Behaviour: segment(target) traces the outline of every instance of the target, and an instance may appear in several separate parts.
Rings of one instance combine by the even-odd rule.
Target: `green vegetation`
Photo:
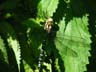
[[[38,60],[40,52],[40,50],[42,47],[42,41],[44,40],[45,34],[44,29],[44,25],[42,25],[49,17],[53,18],[54,22],[54,26],[56,26],[58,27],[58,31],[55,32],[54,37],[55,38],[47,38],[46,45],[46,47],[44,51],[44,56],[42,68],[42,72],[81,72],[90,71],[89,67],[90,67],[93,59],[89,60],[89,57],[93,57],[94,52],[92,52],[92,56],[90,52],[90,51],[96,50],[94,49],[96,44],[95,33],[96,29],[95,22],[96,17],[95,12],[95,4],[93,5],[92,6],[93,0],[91,4],[90,1],[76,0],[2,0],[0,3],[0,72],[39,72],[38,67]],[[87,65],[90,65],[90,66],[87,67]],[[51,40],[53,39],[54,41]]]

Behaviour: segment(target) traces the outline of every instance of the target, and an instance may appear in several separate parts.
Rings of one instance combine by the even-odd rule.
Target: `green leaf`
[[[2,61],[6,62],[8,65],[8,58],[7,51],[5,46],[4,41],[1,37],[0,35],[0,59],[2,59]]]
[[[27,62],[23,60],[23,61],[25,72],[33,72],[33,71],[28,63],[25,63]]]
[[[87,28],[88,24],[88,20],[87,15],[84,15],[82,18],[78,18],[74,17],[73,19],[68,22],[67,26],[65,26],[65,18],[62,18],[64,19],[60,21],[59,26],[60,28],[58,32],[57,33],[57,37],[55,41],[56,45],[57,50],[58,49],[61,56],[64,61],[65,68],[65,72],[82,72],[86,71],[86,64],[87,64],[89,63],[88,58],[90,56],[90,52],[89,54],[91,40],[90,39],[91,36],[88,31],[88,26]]]
[[[39,4],[38,5],[38,16],[43,19],[48,18],[53,16],[53,14],[56,10],[58,6],[59,0],[54,0],[56,1],[52,0],[48,0],[44,1],[46,0],[41,0]]]
[[[9,45],[10,49],[11,47],[15,55],[18,67],[18,68],[20,72],[20,58],[21,54],[20,47],[19,43],[15,34],[15,32],[11,25],[9,23],[5,22],[1,22],[0,25],[0,33],[2,33],[5,37],[8,43],[8,47]]]
[[[24,38],[20,40],[22,49],[22,55],[24,62],[23,60],[24,65],[24,68],[26,72],[31,71],[29,72],[34,71],[35,72],[35,70],[38,72],[37,70],[38,66],[37,67],[38,63],[39,51],[39,47],[41,46],[41,42],[43,37],[43,29],[34,19],[31,18],[27,19],[23,21],[22,22],[22,26],[24,26],[25,33],[25,37],[24,34],[22,37]]]

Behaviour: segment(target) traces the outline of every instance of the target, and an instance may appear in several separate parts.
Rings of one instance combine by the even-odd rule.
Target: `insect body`
[[[39,60],[38,64],[39,72],[42,72],[42,68],[40,67],[42,67],[42,63],[44,55],[44,49],[46,45],[46,40],[43,40],[42,45],[42,47],[40,51]]]
[[[39,60],[38,64],[39,72],[42,72],[42,61],[44,56],[44,52],[46,45],[46,40],[47,36],[43,41],[42,43],[42,47],[40,51]],[[50,19],[47,19],[44,25],[44,31],[45,29],[47,33],[46,34],[52,33],[51,32],[51,31],[53,23],[53,19],[52,18],[48,18]]]

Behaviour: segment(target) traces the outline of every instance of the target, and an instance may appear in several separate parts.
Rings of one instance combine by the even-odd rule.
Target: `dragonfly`
[[[44,39],[42,43],[42,47],[40,51],[39,60],[38,64],[39,72],[42,72],[41,66],[42,68],[42,62],[44,54],[44,52],[46,45],[46,40]],[[45,23],[44,25],[44,29],[48,35],[49,34],[50,34],[52,29],[53,21],[53,19],[52,18],[48,18]]]

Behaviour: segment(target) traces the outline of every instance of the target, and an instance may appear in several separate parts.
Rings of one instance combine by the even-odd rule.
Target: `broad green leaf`
[[[52,0],[41,0],[38,5],[38,16],[43,19],[48,18],[53,16],[53,14],[56,10],[58,6],[59,0],[54,0],[56,1]]]
[[[82,72],[86,71],[86,64],[87,64],[89,63],[88,58],[90,55],[89,51],[90,49],[90,44],[91,42],[90,37],[91,37],[88,31],[88,27],[86,26],[88,26],[88,22],[87,15],[85,15],[81,18],[78,18],[74,17],[73,19],[68,22],[67,26],[65,26],[65,22],[64,20],[66,18],[63,18],[63,20],[61,20],[59,24],[60,29],[59,30],[57,33],[57,37],[55,41],[56,45],[57,50],[58,49],[61,56],[64,61],[65,68],[65,72]]]
[[[20,72],[20,58],[21,60],[20,56],[21,56],[20,46],[15,34],[15,32],[11,25],[9,23],[5,22],[1,22],[0,25],[0,33],[2,33],[5,37],[8,43],[8,47],[9,45],[10,49],[11,47],[15,55],[18,67],[18,68]]]

